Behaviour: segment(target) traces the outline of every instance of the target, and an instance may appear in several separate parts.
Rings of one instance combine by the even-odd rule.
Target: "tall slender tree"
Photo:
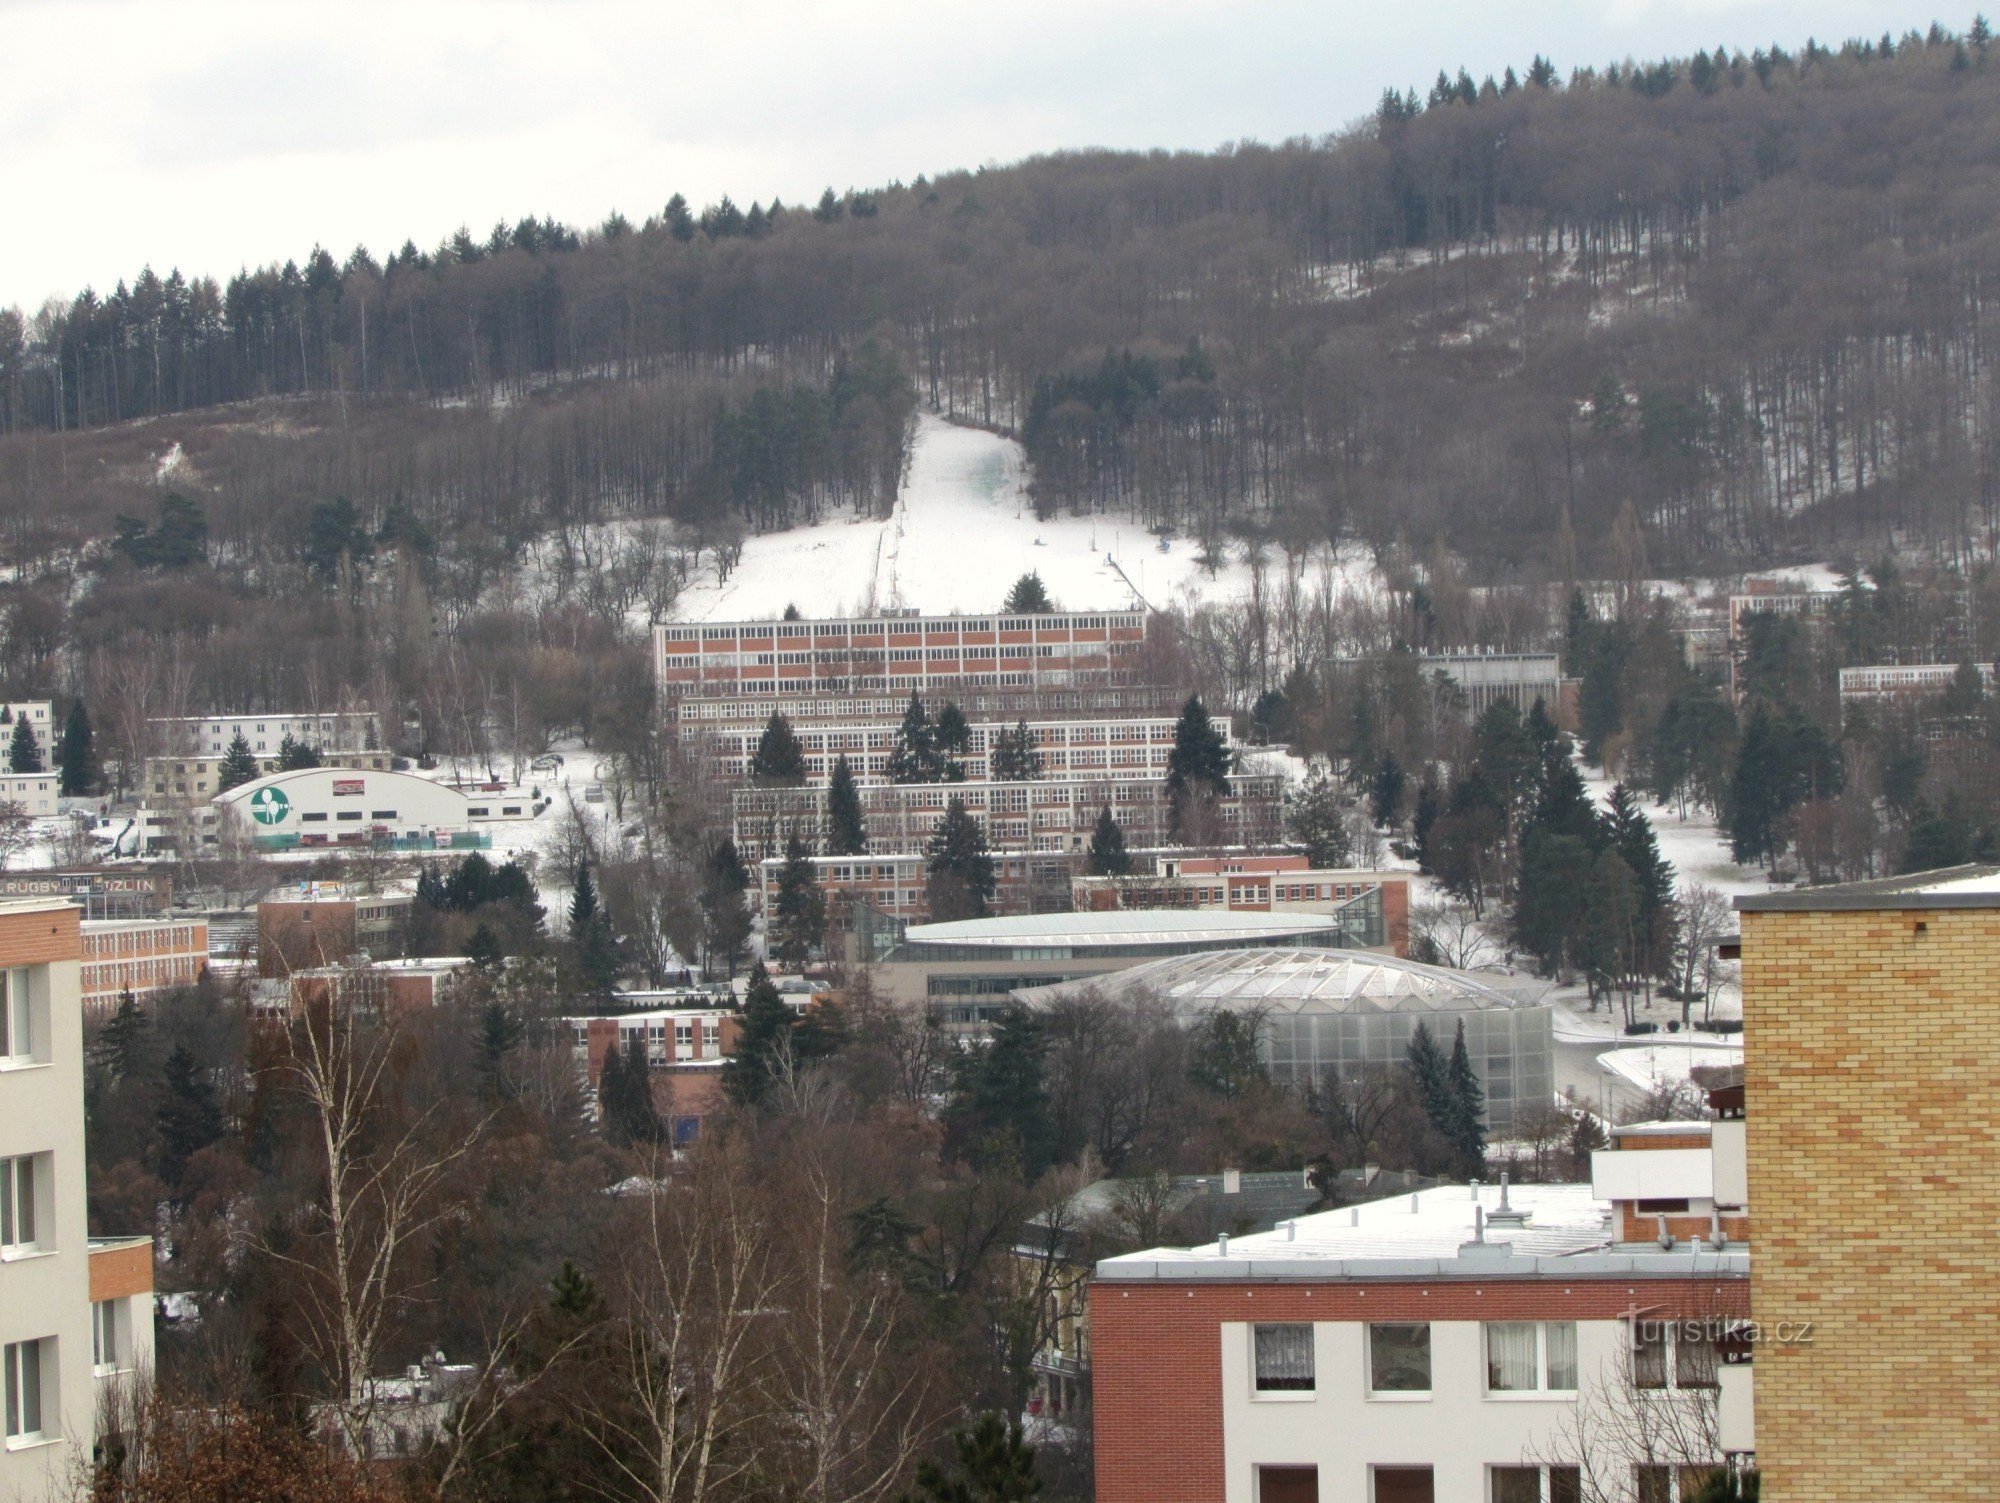
[[[57,755],[60,777],[59,792],[69,797],[86,797],[96,792],[100,778],[92,728],[82,698],[71,701]]]
[[[1132,860],[1126,846],[1123,830],[1107,804],[1101,809],[1092,833],[1087,855],[1087,870],[1091,876],[1125,876],[1131,873]]]
[[[827,797],[827,854],[839,856],[860,855],[868,850],[868,842],[861,799],[851,765],[844,752],[836,760],[829,779]]]
[[[749,765],[749,776],[758,785],[773,787],[796,787],[805,784],[807,773],[805,755],[788,717],[775,710],[767,721]]]

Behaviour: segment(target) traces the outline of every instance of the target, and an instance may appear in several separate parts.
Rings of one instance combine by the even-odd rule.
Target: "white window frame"
[[[114,1298],[92,1302],[93,1371],[98,1377],[114,1374],[128,1369],[130,1318],[123,1299]]]
[[[37,1015],[35,989],[29,967],[11,967],[0,973],[0,989],[4,989],[4,995],[0,995],[0,1069],[21,1068],[43,1062],[37,1059],[37,1043],[44,1030],[36,1025],[42,1021]]]
[[[1550,1331],[1552,1327],[1567,1327],[1570,1333],[1572,1373],[1580,1380],[1577,1323],[1573,1321],[1486,1321],[1481,1323],[1482,1393],[1488,1399],[1504,1402],[1524,1400],[1546,1400],[1574,1401],[1578,1395],[1578,1382],[1562,1389],[1552,1386],[1550,1379]],[[1514,1389],[1492,1387],[1491,1340],[1496,1326],[1532,1326],[1535,1333],[1535,1387]]]
[[[1247,1328],[1249,1355],[1251,1398],[1258,1402],[1309,1402],[1318,1398],[1317,1379],[1318,1357],[1317,1329],[1311,1322],[1293,1321],[1252,1322]],[[1312,1367],[1312,1385],[1304,1388],[1264,1388],[1259,1385],[1257,1339],[1259,1328],[1299,1328],[1305,1330],[1308,1356]]]
[[[1436,1390],[1435,1354],[1431,1321],[1383,1320],[1366,1322],[1363,1346],[1364,1388],[1369,1401],[1392,1402],[1430,1402]],[[1421,1327],[1425,1334],[1428,1384],[1424,1389],[1378,1389],[1375,1385],[1375,1364],[1373,1354],[1374,1331],[1376,1327]]]
[[[47,1443],[61,1437],[51,1428],[54,1386],[49,1380],[52,1338],[40,1338],[5,1344],[0,1350],[0,1434],[7,1449],[12,1450]]]
[[[49,1208],[42,1192],[43,1178],[38,1161],[42,1156],[32,1154],[0,1159],[0,1261],[35,1256],[50,1250],[41,1236],[47,1225]]]
[[[1570,1496],[1577,1499],[1582,1497],[1581,1466],[1576,1463],[1547,1463],[1522,1461],[1522,1462],[1489,1464],[1487,1468],[1487,1482],[1484,1496],[1488,1503],[1497,1503],[1498,1476],[1500,1472],[1533,1469],[1536,1474],[1538,1503],[1553,1503],[1551,1472],[1559,1467],[1578,1474],[1575,1487]]]

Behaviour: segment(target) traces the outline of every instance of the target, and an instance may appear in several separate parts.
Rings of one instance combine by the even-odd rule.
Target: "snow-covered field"
[[[726,581],[718,580],[710,563],[684,592],[674,614],[690,621],[776,617],[790,604],[810,618],[902,607],[938,613],[996,611],[1011,584],[1023,573],[1037,572],[1060,609],[1121,609],[1164,604],[1191,586],[1204,599],[1232,598],[1248,593],[1249,569],[1234,556],[1211,577],[1201,569],[1195,542],[1177,537],[1164,552],[1155,538],[1131,519],[1062,516],[1038,522],[1027,493],[1028,465],[1018,442],[921,413],[909,471],[889,519],[846,519],[748,538],[740,561]]]

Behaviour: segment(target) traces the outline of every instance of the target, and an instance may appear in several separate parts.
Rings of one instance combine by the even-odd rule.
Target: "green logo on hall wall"
[[[290,811],[288,797],[279,788],[267,786],[254,792],[249,800],[252,817],[259,824],[268,826],[280,823],[286,819]]]

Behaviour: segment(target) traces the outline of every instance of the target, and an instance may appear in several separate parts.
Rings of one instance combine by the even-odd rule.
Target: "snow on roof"
[[[1087,988],[1109,995],[1144,993],[1190,1009],[1257,1006],[1280,1012],[1352,1013],[1425,1011],[1447,1013],[1531,1005],[1540,1001],[1551,984],[1530,978],[1456,971],[1369,951],[1323,948],[1220,950],[1151,961],[1105,977],[1061,983],[1022,991],[1022,1000],[1040,1006]]]
[[[906,941],[915,944],[988,945],[1013,948],[1026,945],[1081,946],[1160,942],[1201,943],[1236,938],[1318,934],[1337,928],[1340,921],[1325,914],[1283,914],[1249,912],[1162,910],[1118,910],[1096,912],[1011,916],[909,926]]]
[[[1883,879],[1796,889],[1787,892],[1738,896],[1734,906],[1743,911],[1853,910],[2000,906],[2000,865],[1969,864]]]
[[[1298,1218],[1272,1231],[1186,1249],[1159,1248],[1100,1262],[1100,1277],[1143,1276],[1143,1265],[1196,1266],[1223,1262],[1280,1265],[1299,1262],[1455,1259],[1481,1232],[1476,1208],[1490,1218],[1502,1207],[1503,1188],[1499,1186],[1451,1185]],[[1597,1199],[1588,1184],[1514,1186],[1505,1190],[1510,1210],[1527,1214],[1524,1223],[1484,1221],[1483,1238],[1489,1248],[1507,1247],[1514,1253],[1537,1257],[1567,1256],[1606,1247],[1615,1239],[1610,1203]],[[1474,1253],[1474,1257],[1496,1257],[1495,1250]]]

